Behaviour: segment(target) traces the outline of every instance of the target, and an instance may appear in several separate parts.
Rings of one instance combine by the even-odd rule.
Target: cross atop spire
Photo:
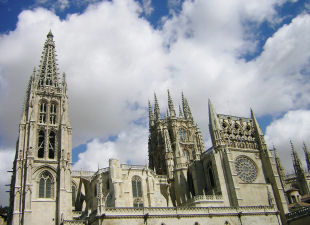
[[[55,51],[55,44],[53,39],[53,35],[51,31],[47,34],[47,39],[45,42],[41,58],[41,65],[39,66],[38,75],[37,73],[38,79],[38,86],[41,87],[49,86],[54,87],[58,87],[58,70],[56,62]]]

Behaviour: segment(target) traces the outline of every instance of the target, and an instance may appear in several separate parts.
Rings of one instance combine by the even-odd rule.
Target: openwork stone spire
[[[175,117],[176,115],[176,114],[173,103],[172,98],[171,98],[169,90],[168,91],[168,104],[170,115],[171,117]]]
[[[149,112],[149,127],[151,128],[154,124],[154,117],[151,104],[149,100],[148,102]]]
[[[155,106],[154,111],[155,116],[155,120],[159,120],[160,118],[160,110],[156,94],[154,93]]]
[[[41,65],[39,66],[38,75],[37,73],[38,79],[38,86],[40,87],[49,86],[54,87],[58,87],[58,70],[56,62],[55,51],[55,45],[52,32],[50,31],[47,35],[47,39],[45,42],[41,58]]]
[[[187,100],[184,96],[183,91],[182,94],[182,102],[184,115],[185,119],[188,119],[193,120],[193,119],[189,105]]]
[[[310,172],[310,154],[307,146],[304,141],[303,145],[304,153],[305,153],[305,157],[307,165],[308,172]]]

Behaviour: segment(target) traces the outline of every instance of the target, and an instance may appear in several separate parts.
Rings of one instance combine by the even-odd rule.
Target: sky
[[[147,103],[149,99],[153,103],[154,91],[158,97],[162,115],[167,111],[167,89],[169,89],[176,109],[180,103],[182,91],[188,100],[196,123],[202,132],[206,148],[212,147],[208,127],[208,98],[211,99],[217,113],[250,117],[250,107],[254,110],[265,136],[269,148],[276,147],[288,173],[292,172],[290,139],[294,143],[295,148],[304,163],[304,155],[301,147],[303,142],[310,146],[310,44],[310,2],[299,0],[122,0],[78,0],[74,1],[64,0],[0,0],[0,188],[0,205],[8,205],[8,187],[3,185],[10,183],[10,175],[6,170],[11,170],[18,133],[18,129],[27,83],[34,67],[38,67],[47,33],[52,30],[55,40],[59,70],[66,73],[68,87],[70,120],[73,130],[73,169],[95,170],[99,167],[107,167],[109,158],[117,158],[123,163],[147,165],[148,116]]]

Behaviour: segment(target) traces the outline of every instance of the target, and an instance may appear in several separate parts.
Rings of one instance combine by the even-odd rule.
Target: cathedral
[[[275,148],[271,150],[267,147],[264,136],[252,110],[249,118],[218,114],[209,99],[209,129],[213,146],[206,150],[200,129],[194,121],[187,98],[182,94],[182,107],[176,112],[172,99],[168,90],[168,110],[163,118],[156,95],[153,106],[149,101],[149,136],[148,143],[149,165],[145,166],[121,164],[118,159],[110,159],[108,168],[100,168],[96,171],[72,171],[72,130],[68,114],[68,102],[66,78],[64,73],[60,79],[55,57],[55,46],[53,35],[50,31],[45,42],[40,64],[30,77],[21,120],[19,126],[19,136],[17,142],[10,189],[10,206],[9,225],[58,225],[81,224],[102,225],[122,224],[133,225],[143,224],[154,225],[168,225],[172,224],[185,225],[237,225],[266,224],[271,225],[288,224],[288,210],[310,194],[309,185],[310,176],[304,170],[292,143],[292,150],[295,173],[292,177],[286,176]],[[310,154],[305,144],[308,167],[310,171]]]

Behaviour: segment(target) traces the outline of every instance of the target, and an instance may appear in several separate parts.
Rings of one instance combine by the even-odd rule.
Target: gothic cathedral
[[[140,224],[157,225],[179,224],[184,225],[202,225],[265,224],[272,225],[287,224],[288,206],[298,194],[305,196],[310,195],[308,174],[304,170],[292,144],[294,159],[295,177],[290,180],[286,177],[275,148],[271,153],[266,144],[263,133],[252,110],[249,118],[218,114],[209,99],[209,128],[213,147],[205,149],[201,132],[193,117],[188,101],[182,93],[182,106],[177,114],[172,99],[168,90],[168,112],[162,115],[156,95],[153,107],[149,101],[149,138],[148,142],[149,166],[142,166],[122,164],[116,159],[109,159],[109,167],[101,168],[96,171],[72,171],[72,152],[71,139],[72,131],[68,115],[68,107],[67,86],[64,73],[60,82],[55,55],[55,44],[53,40],[53,34],[49,32],[44,46],[39,68],[34,70],[28,85],[19,131],[10,190],[10,211],[9,224],[36,225],[85,224],[100,225],[121,224],[136,225]],[[310,153],[305,149],[308,154],[310,171]]]

